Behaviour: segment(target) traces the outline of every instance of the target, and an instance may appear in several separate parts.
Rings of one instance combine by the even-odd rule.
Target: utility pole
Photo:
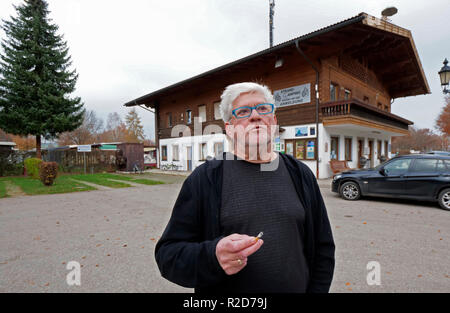
[[[274,14],[275,0],[269,0],[270,9],[269,14],[269,22],[270,40],[270,48],[274,47],[273,46],[273,20]]]

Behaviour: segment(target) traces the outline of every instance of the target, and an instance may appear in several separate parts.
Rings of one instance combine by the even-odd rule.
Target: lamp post
[[[444,65],[438,73],[439,73],[441,82],[441,85],[443,89],[443,93],[446,94],[450,93],[450,90],[446,88],[449,84],[450,78],[450,67],[446,64],[448,64],[448,60],[446,58],[443,63]]]

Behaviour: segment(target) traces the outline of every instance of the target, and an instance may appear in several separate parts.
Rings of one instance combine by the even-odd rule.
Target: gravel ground
[[[194,291],[171,283],[161,277],[154,259],[154,247],[170,216],[172,208],[185,177],[150,173],[145,175],[150,178],[163,180],[171,184],[146,186],[53,195],[25,196],[0,199],[0,292],[190,292]],[[336,244],[336,269],[330,292],[450,292],[450,269],[447,264],[450,257],[450,212],[441,210],[433,203],[393,200],[367,199],[355,202],[345,201],[329,191],[329,181],[321,181],[320,185],[327,206]],[[70,271],[65,268],[70,260],[81,263],[81,286],[67,286],[66,276]],[[369,272],[366,267],[369,261],[379,261],[381,285],[368,285],[366,279]]]

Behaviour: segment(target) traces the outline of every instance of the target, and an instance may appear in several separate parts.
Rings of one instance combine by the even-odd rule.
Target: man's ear
[[[228,137],[233,138],[234,136],[234,125],[233,125],[229,122],[225,122],[225,132]]]

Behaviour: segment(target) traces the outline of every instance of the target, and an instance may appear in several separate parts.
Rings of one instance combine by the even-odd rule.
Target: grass
[[[127,181],[141,184],[150,185],[165,184],[164,182],[160,181],[153,180],[147,179],[140,179],[128,176],[105,173],[101,173],[103,174],[95,174],[106,179],[113,179]]]
[[[64,177],[69,177],[77,180],[89,182],[95,184],[113,188],[118,188],[131,187],[131,185],[125,183],[108,180],[106,176],[102,176],[106,174],[83,174],[79,175],[68,175]]]
[[[6,180],[10,182],[19,187],[25,194],[30,195],[48,194],[65,193],[83,191],[91,190],[95,190],[95,188],[74,181],[69,179],[65,176],[61,176],[56,178],[55,183],[51,186],[46,186],[39,180],[28,177],[12,177],[2,178],[0,182],[4,184]]]
[[[24,193],[30,195],[64,193],[75,192],[80,191],[95,190],[95,188],[76,181],[84,181],[99,185],[115,188],[133,187],[125,182],[129,182],[148,185],[164,184],[164,182],[155,180],[131,177],[129,176],[106,173],[97,173],[95,174],[90,174],[62,175],[58,176],[52,186],[44,186],[41,181],[30,177],[8,177],[0,178],[0,198],[11,196],[23,195]],[[124,181],[122,182],[114,181],[110,179]]]
[[[1,180],[0,181],[0,198],[7,197],[6,188],[5,182]]]

